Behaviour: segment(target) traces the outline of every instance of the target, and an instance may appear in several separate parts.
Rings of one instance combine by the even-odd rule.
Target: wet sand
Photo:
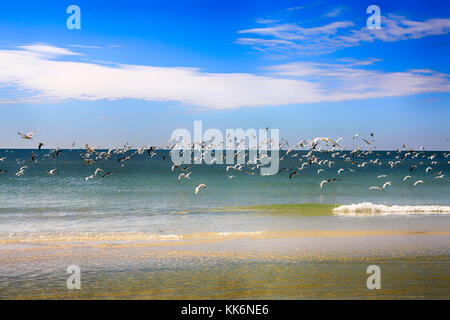
[[[44,234],[28,238],[23,235],[0,239],[0,298],[5,299],[222,299],[382,299],[391,298],[396,299],[413,298],[450,299],[450,231],[380,230],[285,230],[277,231],[215,233],[211,232],[165,236],[151,234],[101,233]],[[369,265],[378,265],[381,270],[382,286],[380,290],[368,290],[366,284],[367,276],[366,270]],[[81,270],[81,290],[69,290],[66,285],[67,275],[66,268],[70,265],[78,265]]]

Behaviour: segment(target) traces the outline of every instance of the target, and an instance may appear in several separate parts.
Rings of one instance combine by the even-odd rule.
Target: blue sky
[[[24,141],[16,134],[38,129],[35,139],[46,143],[48,147],[70,147],[72,143],[108,147],[132,143],[136,146],[161,143],[169,138],[172,131],[178,128],[193,129],[193,120],[203,120],[205,128],[278,128],[282,136],[293,142],[319,136],[344,137],[345,146],[354,147],[351,137],[356,133],[364,135],[374,132],[378,149],[395,149],[403,144],[415,148],[449,150],[450,88],[450,3],[438,1],[127,1],[22,1],[3,3],[0,12],[0,147],[35,147],[36,141]],[[381,9],[382,27],[379,31],[366,29],[366,7],[376,3]],[[81,30],[68,30],[66,8],[73,3],[81,8]]]

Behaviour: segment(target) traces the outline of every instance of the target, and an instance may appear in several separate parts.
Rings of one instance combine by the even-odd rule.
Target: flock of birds
[[[330,169],[335,166],[335,162],[342,160],[352,165],[345,168],[337,168],[336,173],[338,177],[347,171],[354,172],[359,169],[371,166],[382,166],[381,155],[374,150],[374,134],[370,133],[370,138],[362,138],[358,133],[352,137],[354,141],[361,139],[368,149],[357,148],[348,152],[341,144],[343,138],[333,139],[326,137],[320,137],[310,140],[303,139],[296,144],[291,146],[286,139],[282,139],[278,149],[286,148],[286,153],[278,160],[293,159],[297,164],[291,167],[282,167],[278,173],[287,172],[290,180],[307,168],[314,166],[319,167],[316,174],[320,175],[325,171],[324,167]],[[111,149],[104,151],[98,151],[87,144],[81,151],[80,160],[86,165],[94,165],[97,161],[110,159],[112,155],[116,155],[118,165],[123,168],[133,156],[147,153],[150,159],[157,155],[156,150],[169,150],[169,156],[180,143],[172,139],[160,146],[144,146],[134,151],[127,143],[123,148]],[[427,155],[423,146],[419,151],[408,149],[403,144],[402,149],[386,152],[387,156],[391,155],[393,160],[389,160],[386,164],[391,168],[401,165],[408,159],[419,159],[409,167],[409,174],[404,177],[402,181],[406,182],[413,179],[412,174],[421,166],[425,166],[425,161],[430,164],[425,168],[425,173],[434,175],[436,179],[442,179],[446,176],[441,170],[437,172],[433,166],[438,165],[437,154]],[[247,170],[243,172],[255,176],[255,170],[264,165],[258,162],[269,156],[266,154],[250,159],[249,152],[252,148],[245,149],[246,143],[245,139],[238,140],[228,135],[227,139],[233,139],[237,149],[233,151],[235,160],[243,157],[244,162],[225,166],[228,179],[235,178],[229,173]],[[203,159],[203,152],[211,150],[225,149],[223,143],[216,145],[211,142],[199,141],[193,143],[191,147],[201,152],[193,157],[194,162]],[[179,164],[173,164],[171,168],[172,172],[177,172],[178,183],[183,179],[190,179],[192,173],[190,166]],[[97,177],[105,178],[113,174],[112,170],[107,172],[100,168],[96,168],[93,174],[84,178],[86,182]],[[54,160],[61,157],[63,150],[56,148],[43,156]],[[17,159],[17,163],[21,166],[14,176],[20,177],[24,175],[28,165],[24,165],[26,161]],[[386,191],[388,186],[392,186],[392,181],[385,181],[379,186],[370,186],[369,190]],[[337,182],[342,179],[334,177],[322,180],[319,185],[320,190],[327,184]],[[17,132],[23,139],[33,140],[35,131],[25,134]],[[257,149],[262,145],[274,145],[273,138],[269,138],[253,148]],[[194,193],[197,194],[208,186],[202,183],[195,186]],[[56,168],[44,172],[50,176],[54,176],[58,169]],[[37,162],[38,155],[33,151],[31,157],[31,163]],[[420,178],[411,185],[415,187],[425,182]],[[450,153],[443,152],[443,156],[449,165]],[[329,159],[320,159],[321,153],[327,154]],[[37,148],[39,153],[44,145],[41,141]],[[218,163],[218,158],[214,157],[209,164]],[[387,178],[388,174],[378,175],[377,179]],[[0,169],[0,174],[7,173],[7,170]],[[305,154],[298,152],[300,150],[309,151]],[[5,161],[7,157],[2,157],[0,163]],[[225,160],[226,155],[224,153],[221,160]],[[166,158],[163,153],[162,160]],[[75,142],[71,149],[75,147]]]

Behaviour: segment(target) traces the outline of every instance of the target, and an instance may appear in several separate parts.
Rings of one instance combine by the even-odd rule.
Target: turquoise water
[[[122,155],[113,155],[109,160],[99,160],[92,165],[86,165],[80,158],[81,150],[63,150],[59,158],[50,159],[48,150],[0,150],[0,158],[7,157],[0,165],[0,169],[9,170],[0,175],[0,233],[23,232],[98,231],[122,231],[168,233],[181,233],[201,231],[228,231],[255,230],[259,227],[286,228],[292,224],[292,217],[285,219],[278,217],[274,225],[273,216],[257,215],[253,213],[211,210],[222,207],[299,203],[355,204],[365,202],[388,205],[450,205],[449,163],[445,152],[423,152],[415,159],[408,157],[392,169],[387,162],[399,160],[395,156],[403,157],[405,153],[376,151],[364,157],[354,157],[355,164],[338,157],[331,158],[331,153],[319,152],[313,153],[320,159],[328,159],[334,162],[331,168],[326,165],[308,165],[290,180],[288,170],[273,176],[261,176],[258,169],[252,170],[246,167],[239,171],[226,172],[225,165],[190,165],[191,178],[178,180],[179,169],[171,170],[172,163],[167,151],[157,151],[157,155],[151,158],[146,153],[133,155],[123,168],[116,159],[134,153],[133,149]],[[305,150],[289,153],[280,163],[280,168],[294,168],[304,161]],[[103,179],[100,174],[86,182],[85,178],[93,174],[97,168],[113,173]],[[382,186],[387,180],[393,184],[386,187],[386,191],[368,190],[372,186]],[[319,188],[320,181],[331,178],[339,178],[336,182],[325,184],[323,188]],[[378,158],[380,164],[368,164],[358,169],[358,164]],[[208,188],[194,194],[195,185],[206,183]],[[28,166],[21,177],[14,176],[22,166]],[[31,163],[32,151],[38,155],[37,162]],[[44,172],[57,168],[56,173],[51,176]],[[414,187],[413,183],[418,180],[425,182]],[[403,178],[407,175],[413,176],[404,183]],[[326,221],[334,217],[325,217],[317,220]],[[336,172],[341,168],[345,169],[340,175]],[[418,166],[410,172],[412,164]],[[381,175],[388,175],[384,178],[376,178]],[[253,176],[246,172],[257,172]],[[298,152],[298,157],[290,158]],[[424,171],[431,166],[433,170]],[[444,178],[437,179],[442,173]],[[341,155],[350,153],[341,151]],[[320,168],[325,170],[318,174]]]
[[[289,169],[272,176],[263,176],[246,166],[240,171],[226,171],[226,165],[190,165],[191,178],[178,181],[179,169],[173,170],[168,151],[159,151],[152,159],[146,153],[135,155],[122,167],[117,158],[134,154],[133,150],[87,166],[80,158],[82,151],[62,150],[61,156],[53,160],[48,150],[0,150],[0,169],[5,170],[0,176],[0,298],[149,298],[153,299],[254,298],[449,298],[450,198],[449,166],[446,152],[422,152],[414,159],[408,157],[392,169],[388,161],[398,161],[405,153],[375,151],[370,155],[351,158],[354,162],[343,159],[324,152],[313,153],[320,160],[333,160],[333,166],[314,164],[298,169],[305,160],[306,151],[291,152],[280,164],[280,168],[289,167],[299,172],[290,179]],[[366,267],[371,264],[380,265],[383,271],[383,290],[375,292],[366,289]],[[66,267],[75,264],[81,267],[82,290],[68,290]],[[381,186],[387,181],[392,182],[385,191],[369,190],[370,186]],[[112,174],[103,178],[102,173],[86,181],[99,168]],[[195,186],[202,183],[208,186],[195,195]],[[319,188],[321,180],[338,179]],[[32,151],[37,154],[37,162],[31,162]],[[14,175],[24,166],[23,175]],[[53,176],[45,172],[57,168]],[[282,204],[300,204],[296,206],[276,206]],[[403,182],[405,175],[413,176]],[[413,186],[418,179],[424,182]]]

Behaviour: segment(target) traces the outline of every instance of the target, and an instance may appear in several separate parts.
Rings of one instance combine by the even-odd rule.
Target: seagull
[[[24,173],[24,169],[29,168],[26,166],[22,166],[24,167],[21,167],[17,173],[14,175],[18,176],[18,177],[23,175]]]
[[[405,181],[409,178],[412,178],[412,176],[408,175],[404,177],[403,180],[404,181]]]
[[[377,179],[381,178],[385,178],[388,176],[386,175],[381,175],[377,177]]]
[[[431,167],[427,167],[426,169],[426,173],[430,172],[428,171],[434,169]]]
[[[444,174],[437,176],[434,178],[438,179],[442,179],[444,176]]]
[[[0,158],[0,162],[4,162],[2,161],[6,160],[7,157],[2,157],[4,158]]]
[[[96,175],[100,172],[104,172],[105,171],[100,168],[97,168],[95,171],[94,176],[98,176]]]
[[[33,131],[32,131],[27,134],[25,134],[18,132],[18,135],[22,136],[23,139],[27,139],[29,140],[33,139],[32,136],[33,136],[35,132]]]
[[[355,134],[353,137],[353,140],[358,138],[359,136],[359,134]]]
[[[21,170],[19,171],[14,175],[19,176],[21,176],[25,173],[23,172],[25,171]]]
[[[345,170],[342,168],[340,169],[339,169],[337,173],[339,174]]]
[[[39,142],[38,149],[40,151],[42,147],[42,146],[45,144],[41,142],[40,144]]]
[[[375,190],[386,191],[386,187],[387,185],[391,185],[391,182],[387,181],[389,182],[385,182],[382,187],[377,187],[373,186],[368,189],[372,190]]]
[[[297,171],[295,171],[291,173],[289,177],[290,179],[295,175],[297,174]]]
[[[323,169],[319,169],[317,172],[317,174],[319,174],[325,170]]]
[[[323,180],[322,182],[321,180],[320,187],[321,189],[325,183],[329,183],[328,182],[327,180]]]
[[[414,183],[414,187],[420,183],[424,183],[424,181],[423,180],[419,180]]]
[[[92,175],[85,178],[86,183],[89,179],[93,179],[94,177],[94,175]]]
[[[49,175],[54,175],[54,174],[57,169],[53,169],[49,171],[47,171],[45,172]]]
[[[92,148],[87,144],[86,143],[85,148],[86,148],[88,153],[93,153],[96,151]]]
[[[207,185],[205,184],[200,184],[196,186],[195,190],[195,194],[196,194],[198,193],[200,189],[205,188],[207,188]]]
[[[109,172],[105,173],[103,176],[102,174],[102,178],[106,178],[104,177],[108,176],[112,174],[112,172]]]

